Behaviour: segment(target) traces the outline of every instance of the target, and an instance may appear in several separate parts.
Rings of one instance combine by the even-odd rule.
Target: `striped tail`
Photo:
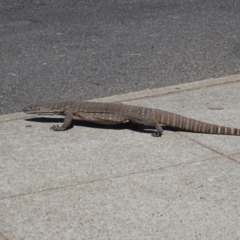
[[[168,126],[177,128],[192,132],[204,133],[209,134],[232,135],[235,135],[240,136],[240,129],[227,127],[208,123],[185,117],[177,114],[159,110],[161,111],[160,116],[161,124],[167,125]]]

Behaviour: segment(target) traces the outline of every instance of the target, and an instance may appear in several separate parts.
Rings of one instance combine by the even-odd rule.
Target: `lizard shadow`
[[[127,123],[111,124],[101,124],[89,122],[85,121],[73,120],[71,125],[69,129],[73,128],[74,126],[78,126],[90,128],[106,129],[117,130],[129,129],[129,130],[142,133],[153,133],[156,129],[155,127],[143,125],[144,124],[139,124],[132,126]],[[31,118],[25,119],[25,121],[32,122],[51,123],[53,123],[61,125],[63,122],[63,118],[49,117],[35,117]],[[185,132],[185,130],[182,130],[175,128],[167,126],[162,126],[163,131],[168,131],[179,132],[177,131]]]

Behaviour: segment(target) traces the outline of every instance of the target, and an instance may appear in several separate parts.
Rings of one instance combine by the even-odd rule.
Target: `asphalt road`
[[[112,1],[99,0],[0,0],[0,114],[10,113],[19,111],[25,106],[32,103],[42,101],[86,100],[94,98],[165,86],[240,73],[240,1],[236,0],[119,0]]]

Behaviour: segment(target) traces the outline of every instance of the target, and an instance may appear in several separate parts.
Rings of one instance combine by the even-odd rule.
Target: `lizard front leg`
[[[57,131],[63,131],[67,130],[70,126],[72,122],[73,118],[73,114],[72,113],[69,109],[65,109],[63,113],[65,116],[64,121],[62,125],[62,126],[57,125],[53,125],[50,129],[50,130]]]
[[[163,130],[161,124],[157,124],[156,127],[156,131],[153,133],[152,134],[153,137],[161,137]]]

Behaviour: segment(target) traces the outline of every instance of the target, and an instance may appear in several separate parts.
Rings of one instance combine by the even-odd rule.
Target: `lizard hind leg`
[[[162,135],[163,130],[161,124],[158,124],[154,127],[156,127],[156,131],[153,133],[152,134],[153,137],[161,137]]]

